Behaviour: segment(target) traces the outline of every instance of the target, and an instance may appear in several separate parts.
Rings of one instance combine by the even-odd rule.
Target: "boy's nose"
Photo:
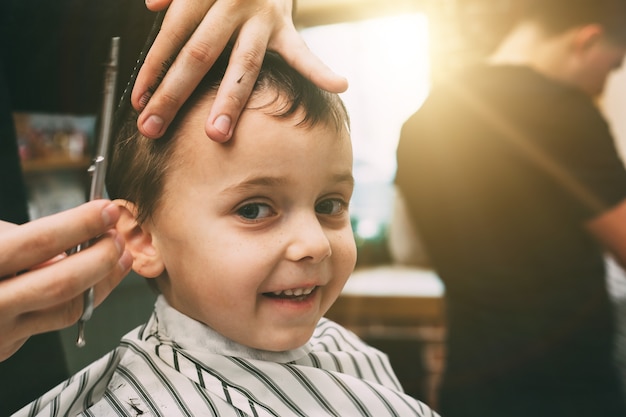
[[[287,258],[293,261],[309,260],[315,263],[320,262],[332,254],[331,244],[324,229],[315,215],[302,215],[289,225],[290,240],[286,252]]]

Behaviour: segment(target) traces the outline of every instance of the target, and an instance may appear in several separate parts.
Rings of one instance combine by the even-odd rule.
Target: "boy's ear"
[[[152,234],[147,226],[139,224],[136,219],[137,209],[134,204],[125,200],[116,200],[114,201],[121,209],[121,215],[117,223],[116,228],[117,232],[124,238],[126,249],[133,255],[133,260],[132,269],[138,274],[146,278],[155,278],[162,274],[165,268],[158,249],[154,246]]]
[[[603,38],[604,34],[604,29],[601,25],[597,24],[587,24],[577,29],[575,38],[574,39],[574,47],[577,52],[583,52],[583,53],[587,51]]]

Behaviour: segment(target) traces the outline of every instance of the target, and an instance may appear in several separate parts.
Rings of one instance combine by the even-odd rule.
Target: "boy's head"
[[[511,43],[509,37],[501,44],[518,49],[518,54],[533,54],[530,63],[532,67],[550,77],[574,86],[590,96],[597,96],[602,92],[609,74],[621,65],[626,51],[626,0],[526,0],[526,6],[523,10],[521,18],[512,33],[535,33],[514,30],[529,27],[537,28],[540,35],[531,46],[525,48],[518,43]]]
[[[607,35],[617,41],[626,44],[626,0],[526,0],[527,5],[522,17],[528,20],[532,20],[540,24],[546,32],[553,34],[561,33],[573,28],[590,24],[597,24],[602,26]]]
[[[347,206],[353,189],[352,157],[347,114],[339,96],[322,91],[303,78],[275,54],[268,54],[249,102],[240,119],[232,139],[223,145],[206,138],[204,123],[229,58],[226,52],[208,74],[180,112],[164,137],[155,141],[141,136],[136,129],[136,115],[129,118],[121,130],[108,168],[107,189],[111,198],[118,199],[126,210],[117,226],[134,258],[133,269],[142,276],[155,279],[159,289],[173,307],[239,343],[262,350],[281,351],[301,346],[309,339],[318,320],[334,302],[354,267],[356,252]]]

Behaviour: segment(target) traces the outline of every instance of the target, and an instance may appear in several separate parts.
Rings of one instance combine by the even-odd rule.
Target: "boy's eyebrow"
[[[222,193],[234,193],[243,192],[249,189],[255,188],[260,186],[264,186],[268,187],[285,185],[287,183],[287,179],[283,177],[273,177],[267,176],[265,177],[253,177],[229,186],[222,190]]]
[[[271,187],[287,185],[288,181],[286,177],[279,177],[265,176],[263,177],[255,177],[247,179],[243,181],[227,187],[222,190],[222,193],[235,193],[244,191],[261,186]],[[351,172],[347,172],[333,175],[332,180],[335,183],[347,183],[352,187],[354,184],[354,179]]]
[[[337,183],[341,183],[345,182],[350,184],[348,185],[354,186],[355,182],[354,178],[351,171],[342,174],[338,174],[333,177],[334,182]]]

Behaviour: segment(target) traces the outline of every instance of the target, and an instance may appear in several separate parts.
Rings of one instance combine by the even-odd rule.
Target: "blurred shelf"
[[[390,328],[405,327],[440,326],[444,325],[444,286],[438,277],[433,271],[409,267],[395,266],[383,266],[357,269],[351,276],[338,299],[328,312],[327,316],[349,328],[386,327]]]
[[[43,173],[53,171],[78,171],[83,170],[87,171],[91,163],[91,158],[87,157],[75,158],[71,158],[67,156],[62,156],[56,155],[47,157],[21,161],[23,172],[28,175],[29,174]]]

